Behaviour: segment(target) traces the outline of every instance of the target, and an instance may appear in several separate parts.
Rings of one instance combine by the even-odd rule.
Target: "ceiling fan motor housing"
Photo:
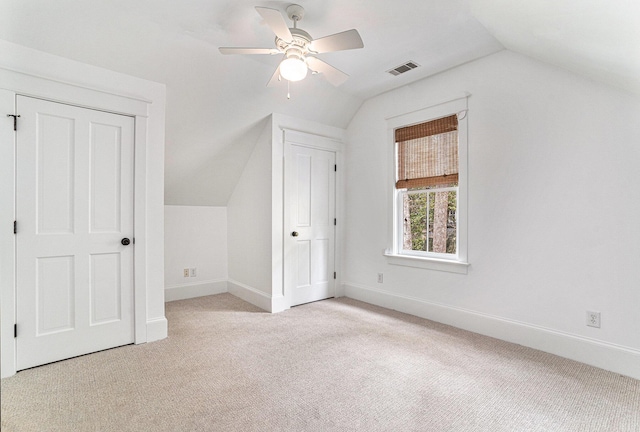
[[[276,36],[275,43],[277,48],[289,56],[291,51],[293,55],[294,51],[298,53],[297,55],[301,57],[309,53],[308,45],[310,44],[313,39],[306,31],[300,29],[294,28],[289,28],[292,35],[292,41],[288,42]]]

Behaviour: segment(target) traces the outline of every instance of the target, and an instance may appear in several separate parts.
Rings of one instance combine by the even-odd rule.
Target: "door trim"
[[[334,138],[286,128],[281,128],[284,158],[284,163],[287,164],[287,158],[291,153],[291,145],[293,145],[327,151],[334,152],[337,166],[335,188],[335,213],[337,221],[335,232],[334,247],[334,269],[337,275],[334,281],[335,297],[344,295],[341,282],[342,242],[343,234],[341,228],[344,224],[343,204],[343,181],[344,175],[342,149],[342,142]],[[283,246],[281,252],[282,268],[282,298],[281,302],[283,309],[289,309],[292,305],[291,290],[286,286],[285,269],[285,242],[289,232],[283,228],[281,241]],[[286,199],[283,195],[282,205],[283,223],[285,210]],[[286,178],[283,170],[283,179],[286,183]],[[284,195],[284,181],[283,183],[283,193]]]
[[[165,91],[162,85],[41,53],[28,51],[22,48],[0,44],[0,51],[24,54],[23,56],[6,56],[0,65],[0,104],[8,113],[19,114],[14,111],[16,94],[134,117],[134,229],[136,244],[134,256],[134,335],[136,344],[164,338],[167,334],[167,324],[164,315],[163,277],[148,272],[149,265],[162,274],[162,256],[163,252],[162,187],[151,186],[162,171],[162,156],[149,155],[149,149],[162,149],[164,144],[164,117]],[[3,229],[0,235],[0,272],[3,276],[0,280],[0,374],[3,378],[16,374],[16,343],[12,333],[16,318],[15,238],[12,232]],[[8,146],[2,148],[5,171],[1,174],[4,185],[0,193],[0,227],[13,222],[15,215],[15,165],[16,161],[15,134],[12,133]],[[56,73],[78,83],[65,82],[53,77]],[[153,248],[148,248],[148,241],[153,238]],[[152,275],[155,289],[149,286]],[[153,310],[152,315],[148,321],[148,310]],[[2,130],[4,139],[6,133],[4,124]],[[142,93],[146,98],[133,96]],[[87,87],[94,84],[95,89]]]

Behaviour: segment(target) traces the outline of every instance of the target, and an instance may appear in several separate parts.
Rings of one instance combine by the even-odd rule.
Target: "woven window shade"
[[[396,189],[456,185],[458,181],[458,134],[457,130],[458,122],[456,114],[448,117],[395,130],[395,138],[397,145],[397,178]]]

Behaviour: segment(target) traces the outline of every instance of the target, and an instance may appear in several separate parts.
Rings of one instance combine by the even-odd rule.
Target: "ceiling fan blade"
[[[272,87],[276,85],[281,79],[280,78],[280,73],[279,66],[278,66],[275,71],[268,83],[267,82],[267,87]]]
[[[280,53],[280,51],[274,48],[254,48],[232,47],[219,47],[219,52],[225,55],[238,54],[269,54],[271,55]]]
[[[291,42],[293,39],[291,33],[287,24],[282,14],[279,10],[270,8],[260,7],[255,7],[255,8],[265,21],[266,23],[277,36],[287,42]]]
[[[321,53],[354,49],[363,48],[364,46],[363,42],[357,30],[354,29],[323,37],[312,41],[309,47],[310,50],[317,53]]]
[[[350,76],[343,72],[323,61],[314,57],[307,56],[306,60],[308,65],[311,70],[324,74],[326,78],[329,82],[335,86],[339,86],[345,82],[348,78]]]

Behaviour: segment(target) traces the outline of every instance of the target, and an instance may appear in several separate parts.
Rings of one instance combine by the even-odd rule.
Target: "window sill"
[[[384,254],[387,258],[388,264],[434,270],[463,274],[467,274],[467,271],[470,264],[466,262],[422,257],[417,257],[405,255],[394,254],[384,250]]]

